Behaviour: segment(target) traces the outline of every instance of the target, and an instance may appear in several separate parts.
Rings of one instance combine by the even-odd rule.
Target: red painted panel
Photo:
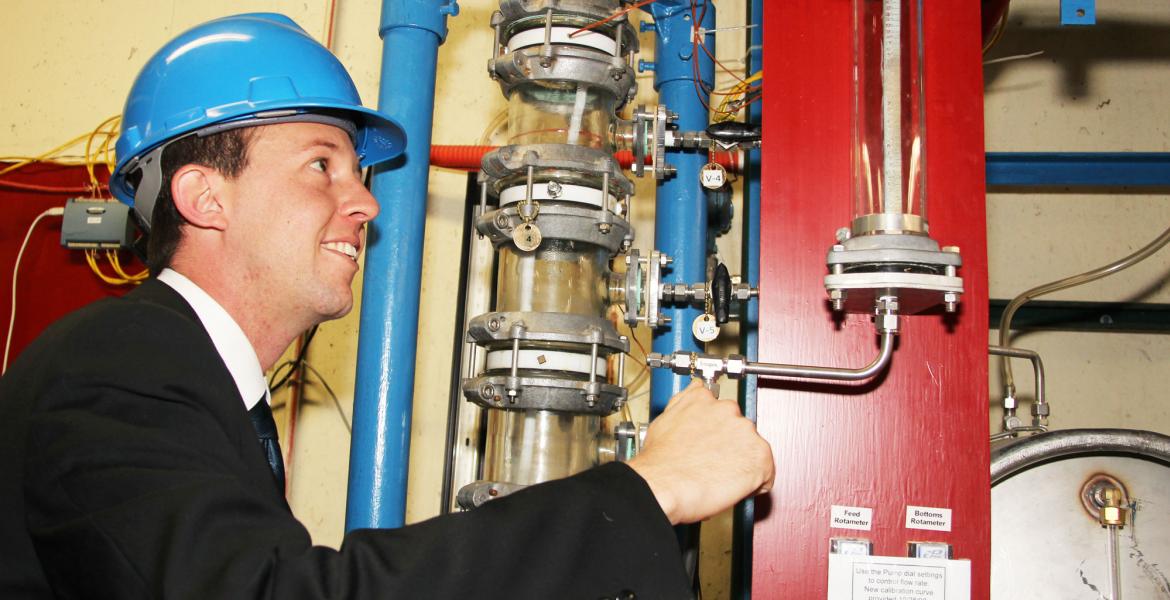
[[[972,559],[973,598],[987,598],[989,585],[990,519],[987,367],[987,278],[979,3],[928,1],[926,9],[927,186],[931,233],[942,245],[960,245],[965,263],[960,271],[967,290],[957,320],[934,314],[902,318],[903,330],[889,371],[871,383],[849,386],[761,381],[758,409],[759,429],[773,446],[779,474],[774,492],[758,502],[753,557],[753,598],[824,598],[827,591],[829,537],[868,537],[877,555],[906,556],[908,541],[944,541],[953,545],[956,558]],[[822,283],[826,256],[836,229],[848,225],[851,215],[850,189],[852,6],[851,0],[789,0],[765,3],[765,66],[770,82],[764,101],[764,146],[762,156],[761,361],[860,367],[873,358],[878,345],[867,317],[851,315],[838,325],[831,316]],[[954,528],[948,533],[904,529],[906,505],[952,508]],[[873,531],[863,532],[829,528],[830,507],[834,504],[874,508]]]
[[[61,217],[46,217],[35,227],[21,261],[17,286],[15,323],[9,363],[51,323],[65,314],[97,299],[125,293],[129,288],[106,284],[91,272],[81,251],[68,250],[60,246]],[[13,269],[21,243],[36,216],[50,207],[63,206],[68,198],[88,196],[83,193],[43,193],[17,189],[0,184],[0,203],[4,208],[4,218],[0,220],[0,320],[3,327],[0,336],[7,334],[11,311]],[[54,187],[81,187],[89,180],[84,168],[37,164],[23,168],[3,176],[4,181]],[[124,253],[122,257],[126,272],[138,272],[144,267]],[[103,265],[108,273],[113,274],[108,265]]]

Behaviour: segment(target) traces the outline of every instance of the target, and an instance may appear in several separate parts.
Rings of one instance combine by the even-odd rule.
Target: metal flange
[[[516,339],[522,342],[545,342],[587,346],[598,344],[600,356],[629,351],[629,341],[618,333],[612,324],[604,318],[570,314],[545,312],[493,312],[480,315],[469,320],[467,340],[483,346],[496,347],[506,346]]]
[[[610,153],[590,147],[561,144],[531,144],[505,146],[484,155],[480,167],[497,194],[507,178],[525,178],[529,167],[534,168],[536,183],[545,183],[546,178],[556,175],[544,175],[542,171],[570,172],[596,176],[599,184],[606,174],[611,192],[621,196],[633,195],[635,185],[623,174],[620,164]]]
[[[461,508],[468,510],[478,507],[492,500],[504,497],[527,487],[526,485],[502,482],[480,480],[469,484],[461,488],[457,494],[457,501]]]
[[[612,15],[619,7],[619,2],[615,0],[500,0],[499,9],[504,20],[511,22],[527,17],[543,15],[549,9],[559,12],[576,13],[588,19],[581,26]]]
[[[619,108],[632,100],[636,92],[635,70],[626,62],[595,50],[563,45],[552,45],[548,52],[549,56],[542,56],[539,48],[533,48],[517,50],[489,60],[489,73],[499,81],[503,94],[508,98],[517,86],[527,83],[544,81],[561,83],[566,81],[582,83],[608,91],[616,100]]]
[[[639,47],[636,31],[624,15],[612,19],[620,3],[610,0],[504,0],[491,21],[495,31],[494,55],[488,62],[488,73],[500,82],[504,94],[507,98],[516,86],[530,81],[581,82],[610,91],[620,106],[633,98],[637,90],[632,60]],[[508,47],[521,38],[527,39],[521,46]],[[608,23],[584,30],[602,20]]]
[[[634,236],[633,228],[628,221],[607,211],[603,220],[602,210],[582,205],[542,203],[537,217],[532,222],[539,230],[543,240],[567,240],[595,245],[604,248],[612,255],[631,244]],[[476,230],[487,237],[496,245],[513,242],[513,231],[525,222],[520,213],[522,205],[516,204],[476,217]]]
[[[915,314],[943,304],[947,312],[955,312],[964,289],[962,278],[956,273],[962,262],[958,247],[940,247],[929,236],[914,234],[878,234],[851,237],[832,247],[826,259],[830,272],[824,279],[824,284],[834,309],[854,313],[870,313],[877,298],[884,295],[897,295],[901,314]]]
[[[486,408],[524,410],[533,409],[564,413],[607,416],[621,409],[627,398],[626,388],[599,381],[592,382],[521,371],[515,378],[506,373],[488,373],[463,380],[461,388],[466,399]],[[515,394],[509,394],[507,390],[515,390]]]

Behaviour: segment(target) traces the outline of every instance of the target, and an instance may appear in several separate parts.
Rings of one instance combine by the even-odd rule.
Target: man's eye
[[[323,172],[327,171],[328,164],[326,159],[316,159],[310,163],[311,168]]]

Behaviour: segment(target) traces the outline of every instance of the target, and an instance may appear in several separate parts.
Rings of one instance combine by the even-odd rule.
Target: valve
[[[733,303],[747,301],[759,295],[759,290],[743,282],[737,277],[732,277],[724,264],[720,263],[716,267],[711,281],[692,283],[661,283],[662,270],[673,262],[670,256],[653,250],[648,257],[642,257],[638,250],[631,250],[625,259],[627,267],[623,292],[625,303],[625,321],[630,327],[645,322],[651,329],[669,323],[669,319],[658,311],[662,303],[699,305],[705,309],[692,325],[692,329],[699,341],[708,342],[718,336],[718,327],[739,316],[731,310]]]
[[[719,328],[730,320],[738,318],[738,314],[732,311],[733,303],[742,303],[758,296],[759,290],[741,281],[739,277],[731,276],[725,264],[719,262],[714,270],[711,281],[689,284],[681,283],[661,285],[660,300],[665,303],[682,304],[693,304],[703,307],[704,311],[692,324],[692,331],[697,339],[703,342],[710,342],[718,336]]]

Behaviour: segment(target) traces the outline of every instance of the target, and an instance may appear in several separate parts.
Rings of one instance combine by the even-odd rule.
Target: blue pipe
[[[754,286],[758,286],[760,277],[761,207],[760,150],[746,152],[744,175],[744,278]],[[732,596],[744,600],[751,598],[752,582],[752,563],[754,528],[754,498],[748,498],[737,505],[733,518]],[[743,354],[751,361],[759,361],[759,300],[747,302],[744,320],[741,324]],[[750,4],[749,24],[758,25],[750,30],[749,72],[762,70],[763,12],[764,0],[752,0]],[[745,416],[755,422],[757,415],[757,376],[746,376],[741,383],[741,408]],[[758,102],[748,107],[748,120],[752,123],[762,123],[762,105]]]
[[[691,283],[705,280],[708,218],[706,197],[699,183],[700,170],[707,161],[705,153],[666,151],[666,161],[677,168],[676,174],[658,184],[656,198],[655,247],[675,259],[662,281]],[[661,0],[648,7],[655,20],[656,41],[655,86],[661,103],[677,114],[679,128],[686,131],[705,130],[709,120],[708,111],[694,81],[693,60],[698,60],[700,78],[709,88],[714,82],[714,63],[701,49],[695,50],[692,41],[692,20],[690,2],[682,0]],[[675,351],[698,352],[701,348],[691,332],[691,322],[702,313],[699,309],[671,307],[661,311],[671,319],[671,324],[658,330],[653,341],[653,351],[664,354]],[[651,384],[651,417],[660,414],[672,396],[689,384],[689,378],[678,376],[665,369],[653,369]],[[714,29],[715,7],[711,2],[699,1],[696,10],[702,29]],[[707,49],[715,55],[715,35],[709,32],[704,39]]]
[[[403,125],[408,143],[403,157],[374,172],[372,190],[383,210],[369,225],[361,308],[345,530],[400,527],[404,525],[423,246],[438,47],[447,36],[446,16],[459,14],[456,0],[384,0],[379,33],[383,41],[382,69],[378,109]]]

